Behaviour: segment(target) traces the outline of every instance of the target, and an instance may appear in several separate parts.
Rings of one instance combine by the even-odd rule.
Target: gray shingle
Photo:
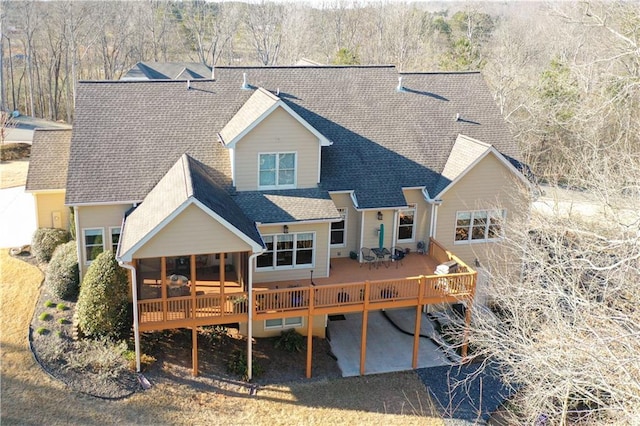
[[[244,72],[251,87],[260,87],[275,93],[294,111],[334,144],[322,148],[321,188],[326,191],[354,190],[361,208],[406,206],[401,187],[425,186],[433,194],[458,134],[463,134],[492,145],[509,158],[519,159],[519,152],[480,73],[402,73],[405,91],[396,92],[398,74],[392,66],[352,67],[295,67],[272,67],[216,68],[216,80],[193,80],[189,91],[185,82],[172,81],[118,82],[84,82],[79,84],[66,202],[71,204],[122,201],[140,201],[182,154],[187,153],[211,169],[217,181],[226,189],[231,183],[229,152],[216,141],[216,134],[224,128],[255,91],[241,89]]]
[[[34,132],[26,184],[26,190],[31,191],[65,189],[66,185],[67,169],[69,162],[69,157],[72,129],[39,129]]]
[[[319,189],[300,189],[298,190],[264,191],[248,191],[238,192],[232,197],[235,201],[251,220],[260,223],[277,223],[314,220],[328,220],[339,219],[340,215],[327,191]]]

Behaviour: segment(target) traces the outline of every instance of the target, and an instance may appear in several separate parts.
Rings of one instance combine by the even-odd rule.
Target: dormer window
[[[290,189],[296,187],[296,152],[286,152],[284,153],[263,153],[259,154],[259,189]]]

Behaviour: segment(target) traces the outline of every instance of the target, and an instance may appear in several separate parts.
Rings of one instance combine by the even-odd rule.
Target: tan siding
[[[489,154],[443,196],[443,204],[438,207],[438,213],[436,239],[465,262],[473,266],[475,258],[485,265],[490,264],[491,259],[501,258],[504,254],[499,249],[499,243],[462,243],[454,244],[456,212],[497,208],[507,209],[506,228],[508,233],[510,223],[515,222],[528,213],[528,203],[525,198],[520,196],[522,183],[493,155]]]
[[[272,152],[297,152],[297,174],[296,179],[298,188],[311,188],[316,187],[318,182],[319,156],[319,140],[294,118],[282,108],[278,108],[273,112],[239,141],[235,149],[235,183],[238,191],[254,190],[258,189],[258,154]]]
[[[379,229],[381,224],[384,224],[384,247],[388,248],[392,246],[392,242],[394,231],[394,210],[386,210],[382,209],[380,210],[383,214],[383,220],[379,221],[377,218],[377,211],[364,211],[363,247],[376,248],[379,246]]]
[[[360,232],[360,213],[356,211],[353,205],[350,194],[332,194],[331,197],[334,203],[337,208],[347,208],[346,238],[344,247],[331,248],[331,257],[348,257],[350,251],[357,252]]]
[[[315,263],[312,267],[269,270],[260,270],[255,272],[253,279],[254,283],[296,280],[309,280],[310,276],[310,271],[313,270],[314,277],[327,277],[329,272],[327,267],[328,263],[328,249],[329,239],[328,230],[329,228],[327,223],[319,223],[317,224],[301,224],[289,225],[289,233],[311,232],[315,232],[315,244],[314,249],[315,259]],[[273,234],[281,234],[283,229],[282,226],[260,226],[259,230],[262,236]]]
[[[153,237],[132,256],[139,258],[166,256],[174,256],[196,254],[204,254],[222,252],[229,253],[250,250],[250,246],[198,207],[194,205],[190,205]]]
[[[65,192],[64,191],[57,193],[35,193],[33,194],[37,211],[36,219],[37,221],[37,227],[45,227],[49,228],[53,227],[57,227],[68,230],[69,228],[69,207],[65,206]],[[54,211],[59,218],[60,216],[60,223],[58,224],[54,223]]]
[[[413,242],[407,242],[397,243],[404,248],[409,248],[414,252],[417,248],[417,243],[421,241],[428,241],[431,213],[431,205],[427,203],[421,189],[409,189],[403,191],[407,202],[416,204],[417,210],[415,220],[415,237]]]
[[[109,249],[110,240],[109,231],[110,227],[120,227],[125,212],[133,206],[130,204],[123,204],[121,205],[82,206],[77,208],[78,229],[76,230],[78,239],[81,243],[82,247],[81,253],[84,254],[84,243],[82,230],[90,228],[94,229],[96,228],[103,229],[104,235],[104,241],[105,249]],[[82,260],[80,263],[80,271],[82,277],[86,271],[87,266]]]
[[[283,330],[289,329],[288,328],[270,329],[265,329],[265,321],[253,321],[253,337],[262,338],[279,336]],[[312,317],[313,324],[312,327],[312,335],[322,338],[326,338],[326,315],[321,315]],[[297,332],[305,336],[307,335],[307,317],[303,317],[302,326],[294,328]],[[246,336],[248,334],[247,323],[241,323],[239,329],[239,333]]]

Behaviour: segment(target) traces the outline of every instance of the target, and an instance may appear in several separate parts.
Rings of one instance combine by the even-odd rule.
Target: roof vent
[[[190,80],[187,79],[187,90],[190,90],[191,88],[190,84]]]
[[[460,113],[456,113],[455,119],[456,123],[458,121],[460,121],[461,117],[460,118]]]
[[[276,96],[280,96],[280,88],[278,87],[276,91]]]
[[[402,76],[399,76],[398,79],[398,84],[395,91],[400,92],[404,91],[404,88],[402,84]]]
[[[247,73],[243,73],[243,83],[241,89],[244,90],[249,90],[250,88],[250,87],[247,82]]]
[[[215,80],[215,65],[212,65],[211,72],[211,79],[214,80]]]

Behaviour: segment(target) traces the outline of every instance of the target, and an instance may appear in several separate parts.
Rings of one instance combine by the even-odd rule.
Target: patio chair
[[[398,264],[402,265],[402,261],[405,256],[405,252],[404,248],[397,246],[395,246],[391,248],[391,254],[390,256],[391,262],[395,262],[396,266],[396,270],[398,268]]]
[[[371,269],[371,265],[377,260],[377,256],[372,252],[370,248],[364,247],[361,248],[362,261],[364,261],[360,263],[360,267],[362,267],[363,262],[364,262],[368,263],[369,267],[369,269]]]

